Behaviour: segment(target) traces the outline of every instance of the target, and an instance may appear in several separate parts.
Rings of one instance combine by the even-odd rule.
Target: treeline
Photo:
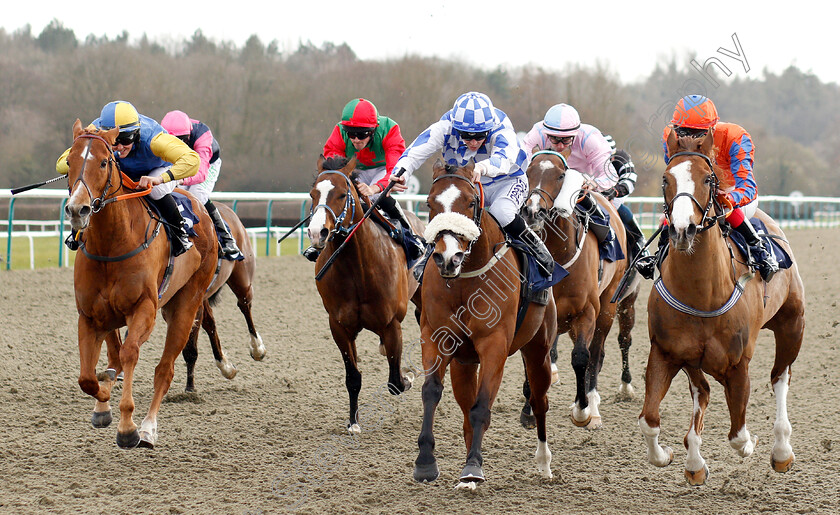
[[[814,76],[791,67],[779,75],[752,70],[713,86],[688,64],[693,56],[673,57],[639,83],[622,84],[609,68],[597,63],[587,67],[573,66],[560,71],[537,67],[484,71],[467,63],[410,55],[388,61],[363,61],[345,44],[301,44],[294,52],[281,52],[276,42],[264,43],[253,35],[242,48],[208,39],[199,30],[188,40],[163,44],[144,37],[130,45],[127,32],[114,39],[91,36],[80,42],[73,31],[55,20],[35,37],[27,26],[10,34],[0,29],[0,188],[7,188],[51,177],[56,157],[71,144],[71,126],[77,117],[86,123],[97,117],[102,106],[113,99],[130,100],[140,112],[159,120],[169,110],[180,109],[208,124],[221,144],[224,164],[217,191],[306,191],[312,182],[317,158],[346,101],[359,95],[374,101],[381,113],[397,120],[408,143],[446,110],[462,91],[482,90],[511,117],[518,131],[527,131],[557,101],[575,105],[584,120],[613,135],[620,146],[628,148],[640,170],[639,194],[658,196],[662,165],[659,135],[679,97],[701,88],[716,102],[723,119],[744,125],[756,141],[756,169],[761,194],[786,194],[797,189],[809,195],[840,195],[840,183],[830,179],[840,162],[840,95],[837,84],[823,84]],[[431,163],[418,173],[426,191]]]

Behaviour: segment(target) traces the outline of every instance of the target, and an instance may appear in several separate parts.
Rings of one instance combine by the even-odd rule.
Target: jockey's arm
[[[445,131],[451,128],[451,122],[445,120],[441,120],[431,125],[418,136],[405,151],[399,159],[394,167],[394,171],[399,170],[401,168],[406,171],[399,177],[391,175],[389,180],[395,183],[394,190],[398,192],[407,190],[407,180],[424,162],[436,152],[438,152],[443,148],[444,144]]]
[[[210,160],[213,154],[213,137],[211,131],[207,130],[195,142],[192,149],[198,154],[200,163],[196,174],[181,181],[181,185],[188,186],[202,183],[207,179],[207,175],[210,167]]]
[[[165,173],[160,176],[164,183],[169,181],[182,179],[194,176],[198,171],[200,163],[199,155],[185,143],[176,137],[166,133],[160,133],[152,139],[150,146],[153,154],[172,164],[171,168]]]
[[[342,137],[341,130],[338,124],[336,124],[324,146],[322,152],[325,158],[329,158],[335,156],[342,157],[346,157],[346,151],[344,138]]]
[[[56,162],[56,172],[61,175],[67,175],[69,172],[69,165],[67,161],[68,156],[71,149],[67,148],[61,155]]]
[[[395,123],[388,133],[383,138],[382,143],[383,151],[385,155],[386,169],[386,175],[376,183],[380,191],[383,191],[387,186],[390,180],[390,175],[394,170],[400,158],[406,149],[405,141],[401,134],[399,126]]]
[[[594,130],[586,139],[582,149],[584,153],[591,177],[595,184],[595,190],[601,192],[607,191],[615,187],[618,181],[618,178],[611,164],[612,150],[608,142],[600,132]]]
[[[726,196],[731,202],[736,207],[748,204],[757,198],[757,187],[753,172],[753,158],[754,152],[752,142],[748,133],[744,132],[738,140],[733,142],[729,148],[730,166],[730,171],[734,179],[735,183],[734,189],[726,193]]]

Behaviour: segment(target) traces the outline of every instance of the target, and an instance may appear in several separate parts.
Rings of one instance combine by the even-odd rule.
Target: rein
[[[335,223],[335,227],[330,233],[327,239],[327,242],[337,235],[337,236],[346,238],[354,229],[356,224],[351,224],[346,227],[343,224],[349,209],[351,223],[355,216],[356,203],[351,191],[353,186],[349,178],[342,172],[331,170],[324,170],[317,177],[328,174],[334,174],[339,175],[344,178],[348,186],[348,191],[345,198],[345,205],[340,215],[338,215],[323,201],[317,205],[312,207],[309,217],[310,219],[319,208],[323,208],[333,216]]]
[[[710,192],[709,199],[705,207],[700,204],[693,194],[686,192],[679,193],[672,198],[670,202],[665,202],[663,205],[664,214],[669,224],[672,223],[670,214],[672,210],[673,204],[677,198],[684,197],[688,197],[698,208],[703,214],[700,224],[701,228],[697,230],[698,234],[706,231],[716,224],[725,217],[725,213],[713,192],[716,191],[719,184],[719,180],[714,172],[714,167],[710,158],[706,155],[698,152],[686,151],[682,151],[674,154],[668,159],[672,161],[675,157],[684,156],[694,156],[703,158],[709,167],[711,172],[712,182],[710,186]],[[718,214],[713,216],[708,216],[713,206]],[[663,180],[662,188],[663,192],[663,198],[665,198],[665,185]]]

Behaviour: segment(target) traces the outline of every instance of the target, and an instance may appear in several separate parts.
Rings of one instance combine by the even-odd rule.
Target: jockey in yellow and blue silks
[[[122,172],[137,183],[141,189],[152,187],[149,197],[158,209],[165,222],[172,228],[173,254],[178,256],[193,247],[184,228],[184,221],[171,194],[177,184],[177,180],[186,178],[196,174],[199,167],[199,155],[176,137],[169,134],[153,119],[139,114],[131,103],[119,100],[111,102],[104,106],[99,117],[91,123],[91,127],[103,130],[120,129],[113,148],[115,156]],[[67,159],[69,148],[56,161],[56,171],[61,174],[67,174],[69,170]],[[72,234],[67,243],[71,248],[74,243]]]

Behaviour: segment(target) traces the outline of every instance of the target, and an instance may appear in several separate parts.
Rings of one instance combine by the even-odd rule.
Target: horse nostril
[[[438,267],[442,267],[443,265],[443,257],[439,252],[435,252],[432,256],[433,260]]]
[[[83,217],[88,217],[91,212],[91,207],[86,205],[79,210],[79,215]]]
[[[452,259],[452,264],[455,268],[456,267],[460,266],[464,259],[465,255],[463,252],[458,252],[456,253],[455,253]]]
[[[677,232],[673,225],[668,224],[668,234],[669,238],[674,239],[678,238],[677,237]]]
[[[692,238],[696,235],[697,231],[697,225],[692,223],[687,227],[686,232],[687,237]]]
[[[320,232],[319,233],[320,239],[322,240],[328,237],[329,233],[329,230],[326,228],[321,228]]]

